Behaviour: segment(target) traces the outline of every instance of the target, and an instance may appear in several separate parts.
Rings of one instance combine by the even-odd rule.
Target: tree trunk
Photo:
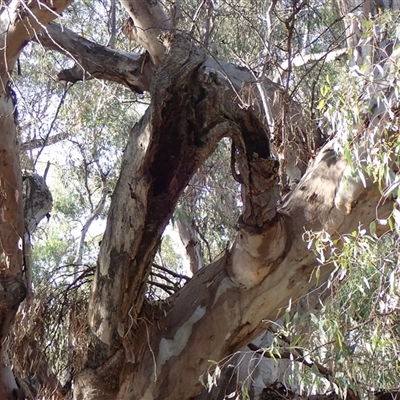
[[[315,286],[316,255],[302,238],[305,232],[325,232],[335,238],[358,229],[360,223],[366,226],[378,218],[385,218],[392,212],[392,201],[381,203],[381,192],[369,181],[363,182],[334,150],[332,142],[327,144],[305,171],[305,150],[296,146],[282,151],[269,143],[272,132],[282,143],[286,137],[294,140],[296,131],[287,131],[287,125],[276,126],[273,133],[240,98],[242,82],[252,75],[229,65],[216,65],[201,51],[179,34],[165,34],[162,43],[158,37],[163,30],[171,28],[171,24],[156,2],[122,1],[133,19],[132,36],[150,52],[150,74],[140,73],[145,82],[138,82],[139,58],[124,57],[124,70],[112,79],[138,91],[150,89],[151,103],[144,116],[130,133],[123,158],[120,177],[113,195],[91,294],[88,316],[91,338],[86,368],[74,377],[74,399],[145,399],[182,400],[195,398],[201,391],[199,376],[210,368],[210,359],[217,362],[245,346],[267,328],[271,320],[276,320],[291,299],[295,300]],[[233,245],[211,264],[199,271],[187,285],[165,302],[154,304],[145,297],[147,282],[162,233],[184,189],[197,170],[214,151],[222,137],[230,137],[233,144],[232,158],[233,174],[242,187],[243,212],[238,224],[238,233]],[[12,378],[4,343],[17,309],[25,294],[22,266],[22,247],[24,232],[22,205],[22,184],[18,158],[14,113],[15,103],[8,82],[8,76],[23,45],[40,27],[39,21],[48,22],[55,16],[44,8],[31,6],[36,17],[3,23],[9,43],[5,65],[0,65],[2,88],[0,92],[0,327],[1,348],[4,368],[0,369],[0,398],[11,398],[16,385]],[[267,106],[278,93],[278,87],[268,82],[260,88],[250,79],[248,91],[269,94],[262,100],[255,100],[254,110],[263,110],[274,118],[274,107]],[[284,122],[295,121],[296,129],[307,135],[307,126],[300,123],[298,107],[290,103]],[[288,177],[284,189],[294,189],[282,203],[279,182],[286,170]],[[91,45],[86,42],[82,52],[88,51],[88,67],[93,69],[96,64]],[[320,279],[330,273],[333,265],[320,265]],[[51,9],[62,10],[68,3],[52,1]],[[109,80],[111,65],[96,74]],[[378,106],[373,113],[373,117],[383,112]],[[109,58],[110,52],[103,52],[98,57]],[[286,159],[283,170],[277,159]],[[314,129],[310,134],[310,142],[315,140]],[[295,165],[299,156],[304,164]],[[135,64],[131,71],[128,67],[130,61]],[[7,13],[0,14],[5,22]],[[4,35],[1,49],[6,45]],[[113,52],[116,58],[124,56]],[[275,108],[282,106],[277,100]]]
[[[87,369],[77,376],[75,398],[158,399],[190,399],[202,391],[198,376],[210,366],[209,360],[217,361],[240,349],[266,329],[269,320],[274,320],[290,299],[297,299],[316,283],[310,277],[317,264],[315,254],[308,249],[302,237],[305,231],[325,231],[335,236],[356,230],[361,220],[366,225],[376,218],[376,205],[381,197],[379,190],[369,182],[366,188],[359,179],[353,177],[347,163],[327,146],[319,155],[288,199],[277,208],[279,193],[277,185],[279,170],[275,161],[270,157],[268,140],[263,128],[249,110],[241,110],[232,103],[214,77],[204,75],[203,57],[181,37],[176,36],[166,61],[152,79],[152,103],[140,123],[132,130],[125,153],[120,179],[114,193],[105,236],[102,243],[89,314],[93,336]],[[200,163],[213,151],[221,136],[232,136],[236,143],[236,163],[243,186],[244,211],[240,223],[240,230],[232,247],[215,262],[199,271],[190,282],[165,304],[152,305],[144,300],[144,286],[163,230],[182,191]],[[98,385],[103,385],[106,377],[109,383],[107,394],[95,395]],[[393,206],[388,202],[379,209],[379,217],[387,216]],[[332,270],[332,266],[321,266],[321,278]]]
[[[49,4],[32,2],[28,6],[18,1],[12,1],[2,5],[0,12],[0,120],[0,356],[1,360],[0,377],[0,399],[7,399],[21,398],[14,378],[8,358],[6,339],[19,306],[25,297],[27,291],[23,268],[23,263],[25,240],[25,232],[23,206],[22,175],[19,160],[19,146],[17,132],[16,96],[11,87],[11,73],[19,54],[26,43],[42,26],[55,18],[57,12],[61,11],[68,5],[70,1],[56,0]],[[27,7],[28,12],[22,7]]]
[[[24,232],[23,211],[22,178],[19,163],[15,115],[15,103],[10,87],[4,87],[0,96],[0,221],[0,350],[1,354],[0,383],[0,398],[11,399],[13,391],[18,388],[13,376],[7,354],[7,348],[6,339],[19,305],[26,295],[26,288],[23,276],[22,265]]]
[[[203,265],[203,258],[201,254],[201,250],[200,245],[195,229],[191,220],[187,215],[182,216],[174,222],[174,226],[176,227],[179,234],[180,239],[185,249],[185,256],[188,262],[188,264],[193,275],[201,269]]]

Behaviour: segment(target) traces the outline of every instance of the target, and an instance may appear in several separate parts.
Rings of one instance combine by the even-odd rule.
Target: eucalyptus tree
[[[118,181],[113,192],[92,286],[87,314],[87,353],[84,361],[74,363],[73,388],[55,383],[56,377],[47,371],[42,377],[58,397],[70,394],[77,399],[194,399],[201,391],[199,376],[209,368],[209,360],[218,360],[242,348],[265,329],[287,304],[305,294],[334,268],[334,262],[326,262],[314,273],[320,260],[328,260],[332,250],[328,245],[312,252],[303,237],[334,240],[358,229],[361,225],[378,236],[386,231],[396,198],[392,189],[397,188],[395,135],[398,127],[398,51],[390,23],[398,4],[350,1],[337,3],[344,22],[342,47],[330,53],[333,59],[348,54],[355,83],[340,104],[328,103],[326,96],[311,102],[330,112],[328,121],[318,123],[290,93],[299,83],[293,69],[329,59],[329,51],[316,45],[321,37],[304,32],[298,35],[297,24],[311,19],[319,11],[298,2],[272,2],[253,25],[245,52],[249,57],[230,53],[242,66],[219,59],[213,46],[219,18],[227,16],[213,11],[219,7],[215,2],[202,2],[192,15],[176,1],[168,13],[158,1],[120,0],[129,17],[123,28],[125,35],[144,49],[142,53],[116,50],[114,23],[108,47],[77,35],[73,30],[51,22],[70,5],[70,1],[24,2],[11,0],[1,5],[0,116],[0,186],[1,339],[0,398],[18,397],[21,390],[16,383],[7,354],[6,339],[19,306],[27,294],[29,265],[23,206],[22,173],[20,169],[15,96],[11,85],[12,73],[22,49],[33,38],[47,48],[71,58],[76,65],[59,73],[58,79],[73,83],[92,78],[115,82],[135,92],[149,92],[151,101],[142,118],[133,126],[127,138]],[[146,296],[147,285],[162,233],[187,185],[225,137],[231,139],[231,174],[241,188],[241,214],[237,222],[235,239],[216,259],[202,269],[182,288],[165,301],[154,302]],[[239,26],[227,25],[218,33],[233,42],[244,40]],[[230,4],[233,14],[248,18],[246,4]],[[385,11],[387,26],[377,26],[374,19]],[[329,23],[322,31],[332,37],[338,34]],[[255,54],[254,37],[259,37],[262,45]],[[188,34],[179,31],[180,23],[188,29]],[[204,30],[195,31],[202,18]],[[275,36],[276,52],[270,50]],[[382,199],[382,187],[388,196]]]

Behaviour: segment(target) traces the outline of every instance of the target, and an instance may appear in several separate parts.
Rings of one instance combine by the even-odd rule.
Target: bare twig
[[[189,281],[191,278],[185,275],[177,273],[157,264],[153,263],[152,265],[153,267],[168,273],[169,274],[177,278],[181,278],[187,280],[185,281]]]

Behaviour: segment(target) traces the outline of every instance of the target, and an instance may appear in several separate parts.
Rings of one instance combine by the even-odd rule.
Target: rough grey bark
[[[32,234],[36,229],[41,220],[51,211],[53,200],[51,192],[45,182],[44,178],[37,174],[32,172],[27,172],[23,174],[24,186],[24,218],[25,228],[27,231],[28,235]]]

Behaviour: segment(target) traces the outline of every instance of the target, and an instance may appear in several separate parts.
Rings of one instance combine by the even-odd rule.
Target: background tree
[[[0,398],[13,398],[23,390],[28,397],[73,395],[77,399],[151,398],[155,399],[193,399],[202,391],[199,376],[217,362],[243,348],[267,328],[291,304],[327,278],[337,265],[350,237],[353,251],[364,238],[378,237],[396,224],[397,172],[398,92],[395,79],[398,69],[395,4],[339,3],[337,11],[331,4],[298,2],[264,4],[240,2],[173,4],[168,11],[156,2],[120,1],[130,18],[122,24],[120,5],[100,3],[93,9],[83,3],[74,3],[64,16],[62,26],[50,23],[69,3],[6,3],[2,4],[1,125],[0,205],[2,358]],[[57,190],[70,192],[56,199],[54,219],[63,230],[49,231],[48,246],[43,233],[37,233],[33,266],[28,257],[33,228],[24,230],[22,175],[18,154],[21,149],[23,169],[44,170],[40,164],[62,140],[64,157],[56,157],[61,170]],[[191,279],[155,263],[164,229],[172,217],[189,231],[188,251],[203,243],[203,250],[187,252],[194,271],[219,255]],[[13,336],[5,342],[18,307],[30,289],[30,268],[36,278],[46,278],[43,267],[49,262],[56,266],[43,292],[37,279],[34,299],[30,296],[17,318]],[[101,241],[88,231],[94,220],[107,212],[107,225]],[[14,82],[21,111],[21,147],[18,143]],[[149,104],[139,122],[131,106],[132,102]],[[324,373],[339,395],[343,391],[336,375]],[[332,77],[332,60],[337,60],[343,74]],[[6,354],[7,346],[12,351],[16,383]],[[62,86],[49,84],[57,69]],[[87,21],[89,14],[107,29],[103,30]],[[236,183],[224,185],[228,169]],[[19,56],[20,76],[11,75]],[[171,252],[165,239],[160,251]],[[113,192],[109,208],[106,203],[109,191]],[[295,356],[307,366],[303,353]],[[37,73],[46,67],[47,79]],[[390,287],[395,287],[396,273],[392,275]],[[170,295],[166,300],[160,291],[162,287]],[[323,330],[323,318],[314,317]],[[216,363],[209,376],[217,376]],[[347,74],[347,58],[353,75]],[[136,121],[129,134],[122,134]],[[232,151],[226,150],[229,137]],[[67,165],[71,175],[63,175]],[[29,323],[25,315],[35,315]],[[38,53],[41,59],[27,56]]]

